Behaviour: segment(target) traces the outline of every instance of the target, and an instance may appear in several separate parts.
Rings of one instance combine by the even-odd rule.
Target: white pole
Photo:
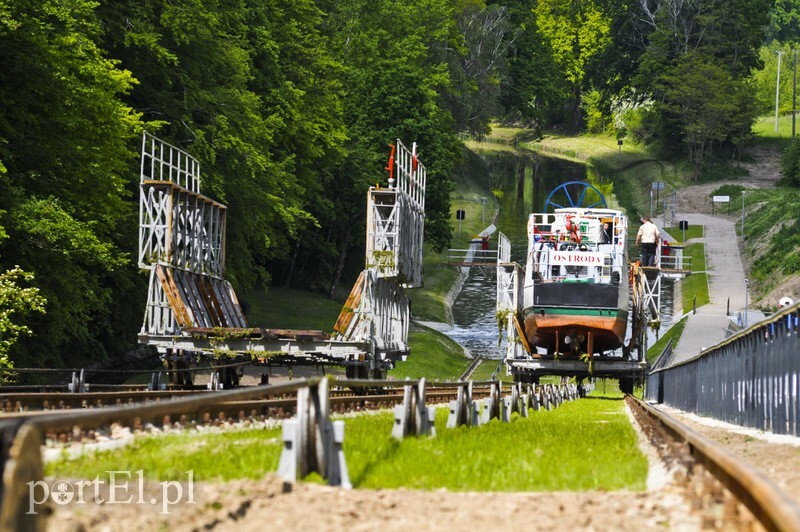
[[[741,215],[742,213],[741,219],[742,217],[741,224],[741,234],[743,241],[744,239],[744,234],[745,214],[744,216],[745,210],[745,191],[743,190],[741,191],[742,199],[742,210]]]
[[[749,295],[749,279],[745,279],[745,305],[743,323],[744,328],[747,328],[748,324],[748,317]]]
[[[784,51],[777,51],[778,57],[778,63],[776,81],[776,87],[775,110],[775,133],[778,133],[778,123],[779,101],[779,86],[780,80],[781,58]]]

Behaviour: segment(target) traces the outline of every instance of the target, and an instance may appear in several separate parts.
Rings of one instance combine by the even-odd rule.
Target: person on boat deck
[[[602,244],[608,244],[612,242],[611,235],[611,231],[609,222],[604,222],[600,228],[599,243]]]
[[[646,215],[643,218],[643,223],[636,235],[636,245],[641,244],[641,256],[642,266],[654,266],[657,243],[660,237],[660,233],[656,225],[651,222],[650,217]]]

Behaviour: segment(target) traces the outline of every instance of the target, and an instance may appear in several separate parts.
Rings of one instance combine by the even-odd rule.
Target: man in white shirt
[[[642,266],[654,266],[657,243],[660,238],[660,233],[656,225],[651,222],[650,217],[646,215],[643,218],[643,222],[636,236],[636,245],[641,244],[641,258]]]

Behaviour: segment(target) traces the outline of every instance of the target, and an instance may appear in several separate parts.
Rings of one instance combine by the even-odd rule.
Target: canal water
[[[566,181],[587,181],[603,193],[609,208],[620,208],[613,193],[612,183],[590,170],[584,165],[531,153],[491,153],[480,154],[492,190],[499,204],[499,213],[495,223],[499,231],[505,234],[511,242],[512,260],[524,265],[527,242],[526,228],[529,214],[533,212],[543,212],[548,195],[555,188]],[[494,272],[489,268],[473,267],[453,306],[454,328],[446,334],[475,354],[490,358],[503,358],[506,346],[501,342],[496,317],[496,282]],[[663,280],[661,308],[662,323],[659,335],[671,325],[673,316],[673,286],[671,281]],[[656,340],[656,332],[650,331],[647,345],[652,345]]]

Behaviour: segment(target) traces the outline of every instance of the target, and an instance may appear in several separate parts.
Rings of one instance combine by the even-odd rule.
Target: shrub
[[[795,140],[789,146],[784,153],[781,172],[782,177],[777,184],[787,186],[800,187],[800,143]]]

